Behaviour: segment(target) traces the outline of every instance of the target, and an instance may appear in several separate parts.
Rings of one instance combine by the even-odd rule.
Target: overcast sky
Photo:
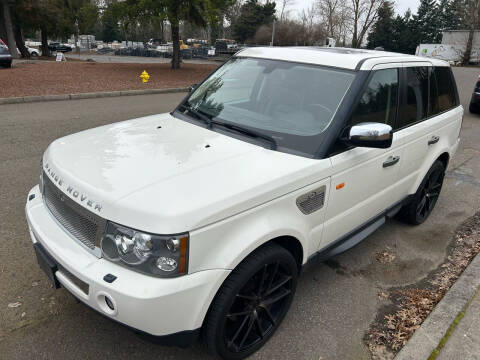
[[[418,7],[420,0],[395,0],[395,9],[396,13],[403,15],[408,8],[412,9],[412,13],[415,13]],[[295,0],[295,4],[289,10],[301,12],[303,8],[304,9],[308,9],[315,0]],[[277,8],[280,4],[280,1],[278,1]]]

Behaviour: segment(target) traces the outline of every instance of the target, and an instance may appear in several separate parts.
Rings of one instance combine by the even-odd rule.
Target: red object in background
[[[7,47],[8,50],[8,47],[4,41],[0,38],[0,45],[2,45],[6,47]]]

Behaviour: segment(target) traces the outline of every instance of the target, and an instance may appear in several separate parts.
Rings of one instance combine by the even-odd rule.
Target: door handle
[[[438,142],[440,138],[439,136],[433,136],[429,139],[428,144],[429,146],[434,144]]]
[[[383,167],[389,167],[394,165],[399,162],[400,158],[399,156],[389,156],[385,162],[383,163]]]

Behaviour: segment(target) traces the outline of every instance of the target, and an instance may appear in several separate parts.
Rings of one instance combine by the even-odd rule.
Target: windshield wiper
[[[178,107],[180,107],[195,115],[199,119],[203,121],[207,124],[207,128],[211,129],[213,125],[226,128],[226,129],[237,132],[250,137],[264,140],[268,141],[271,145],[272,150],[277,150],[277,143],[275,139],[271,136],[267,135],[255,130],[242,127],[238,125],[217,121],[200,111],[193,108],[193,107],[186,104],[182,104]]]
[[[245,128],[240,126],[213,120],[212,118],[211,123],[218,126],[223,127],[227,129],[235,131],[251,137],[260,139],[265,140],[271,143],[271,150],[276,150],[277,148],[277,142],[273,137],[251,129]]]
[[[212,125],[212,118],[201,112],[195,109],[191,106],[186,104],[182,104],[178,107],[180,107],[186,110],[194,115],[199,119],[205,122],[207,126],[207,128],[211,129]]]

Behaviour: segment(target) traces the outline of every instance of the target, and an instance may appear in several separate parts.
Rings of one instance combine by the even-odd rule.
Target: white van
[[[397,213],[410,224],[420,224],[428,218],[439,196],[447,164],[458,147],[463,113],[450,67],[446,62],[393,53],[339,48],[268,48],[245,48],[203,81],[170,113],[121,122],[77,133],[54,141],[43,155],[40,183],[29,192],[26,207],[28,225],[39,263],[55,286],[63,286],[83,303],[112,319],[166,343],[184,346],[201,336],[210,352],[225,359],[242,359],[260,348],[276,332],[291,304],[301,267],[314,257],[327,258],[352,247]]]

